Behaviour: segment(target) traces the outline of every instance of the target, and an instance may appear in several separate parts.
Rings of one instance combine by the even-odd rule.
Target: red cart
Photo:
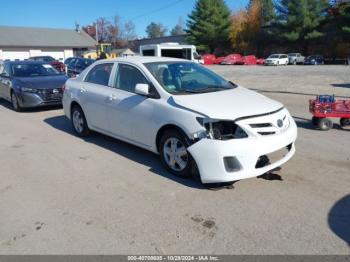
[[[309,110],[312,115],[313,113],[312,123],[316,126],[321,130],[325,131],[329,130],[333,127],[333,123],[330,118],[340,118],[340,124],[342,127],[350,125],[350,100],[336,100],[334,96],[325,95],[321,95],[316,97],[316,99],[309,100]]]

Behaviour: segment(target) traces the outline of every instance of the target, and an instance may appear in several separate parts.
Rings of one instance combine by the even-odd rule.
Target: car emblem
[[[54,93],[52,94],[55,94],[59,93],[59,90],[55,89],[54,88],[52,92]]]
[[[280,128],[282,128],[284,124],[282,120],[280,118],[277,122],[277,126]]]

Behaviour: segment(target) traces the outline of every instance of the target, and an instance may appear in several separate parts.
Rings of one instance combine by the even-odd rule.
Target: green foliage
[[[213,53],[216,48],[224,48],[229,45],[229,34],[231,25],[230,16],[230,11],[224,0],[197,0],[194,9],[188,17],[187,26],[188,29],[186,31],[189,35],[188,39],[191,43],[196,45],[200,50],[204,51],[208,51]]]
[[[248,7],[247,5],[247,10],[251,9],[255,2],[257,2],[259,5],[261,9],[261,13],[259,18],[262,26],[267,26],[271,24],[275,21],[276,17],[276,12],[273,0],[249,0]]]
[[[320,30],[320,26],[327,16],[327,11],[329,4],[327,0],[280,0],[277,5],[278,15],[278,23],[282,33],[281,35],[288,41],[293,42],[299,41],[305,43],[310,40],[320,38],[323,34]]]
[[[170,32],[170,35],[174,36],[179,35],[181,35],[185,34],[184,27],[184,22],[182,18],[183,17],[180,17],[177,24],[176,25]]]
[[[167,29],[167,28],[160,23],[156,23],[152,22],[147,26],[146,31],[146,32],[149,38],[153,38],[166,36],[165,35],[168,30]]]

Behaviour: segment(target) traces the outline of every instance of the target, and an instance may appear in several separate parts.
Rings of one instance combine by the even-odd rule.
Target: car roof
[[[98,62],[104,61],[105,62],[123,62],[140,63],[144,63],[163,62],[191,62],[188,60],[175,58],[161,57],[141,56],[130,56],[128,57],[120,57],[113,59],[109,59],[99,60]]]
[[[4,63],[12,65],[28,64],[45,64],[45,62],[38,61],[26,60],[25,61],[23,60],[21,61],[4,61]]]

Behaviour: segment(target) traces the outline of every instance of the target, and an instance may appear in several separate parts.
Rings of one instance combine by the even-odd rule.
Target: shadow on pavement
[[[350,88],[350,84],[332,84],[332,86],[342,88]]]
[[[34,113],[38,112],[47,111],[53,110],[62,109],[62,105],[56,105],[52,106],[46,106],[31,108],[27,108],[23,109],[24,110],[18,113]],[[12,110],[13,110],[11,103],[1,98],[0,99],[0,106],[2,106],[7,109]]]
[[[341,199],[337,202],[335,204],[331,209],[328,215],[328,223],[330,228],[336,235],[347,243],[350,248],[350,194]]]
[[[271,93],[284,94],[299,95],[303,95],[316,97],[317,96],[321,94],[309,93],[296,92],[286,91],[279,91],[267,90],[252,88],[249,90],[252,90],[261,93]],[[350,96],[334,96],[337,98],[350,98]]]
[[[199,182],[192,179],[182,179],[175,176],[166,171],[164,167],[162,166],[160,161],[158,155],[152,153],[148,151],[124,142],[98,133],[94,133],[89,137],[83,138],[86,142],[91,143],[106,149],[122,156],[136,162],[141,164],[147,166],[151,172],[186,186],[191,188],[202,189],[220,190],[221,189],[232,189],[226,184],[203,185]],[[68,134],[75,136],[73,129],[69,120],[64,116],[58,116],[45,119],[44,122],[56,129]]]
[[[310,119],[303,118],[294,116],[293,117],[299,129],[300,128],[306,129],[310,130],[321,131],[315,126],[313,124],[311,120],[312,116],[310,116]],[[345,128],[343,128],[337,123],[334,121],[340,121],[336,119],[332,119],[333,123],[333,128],[331,129],[334,129],[342,131],[349,132],[350,130]],[[323,130],[322,132],[324,132]]]

